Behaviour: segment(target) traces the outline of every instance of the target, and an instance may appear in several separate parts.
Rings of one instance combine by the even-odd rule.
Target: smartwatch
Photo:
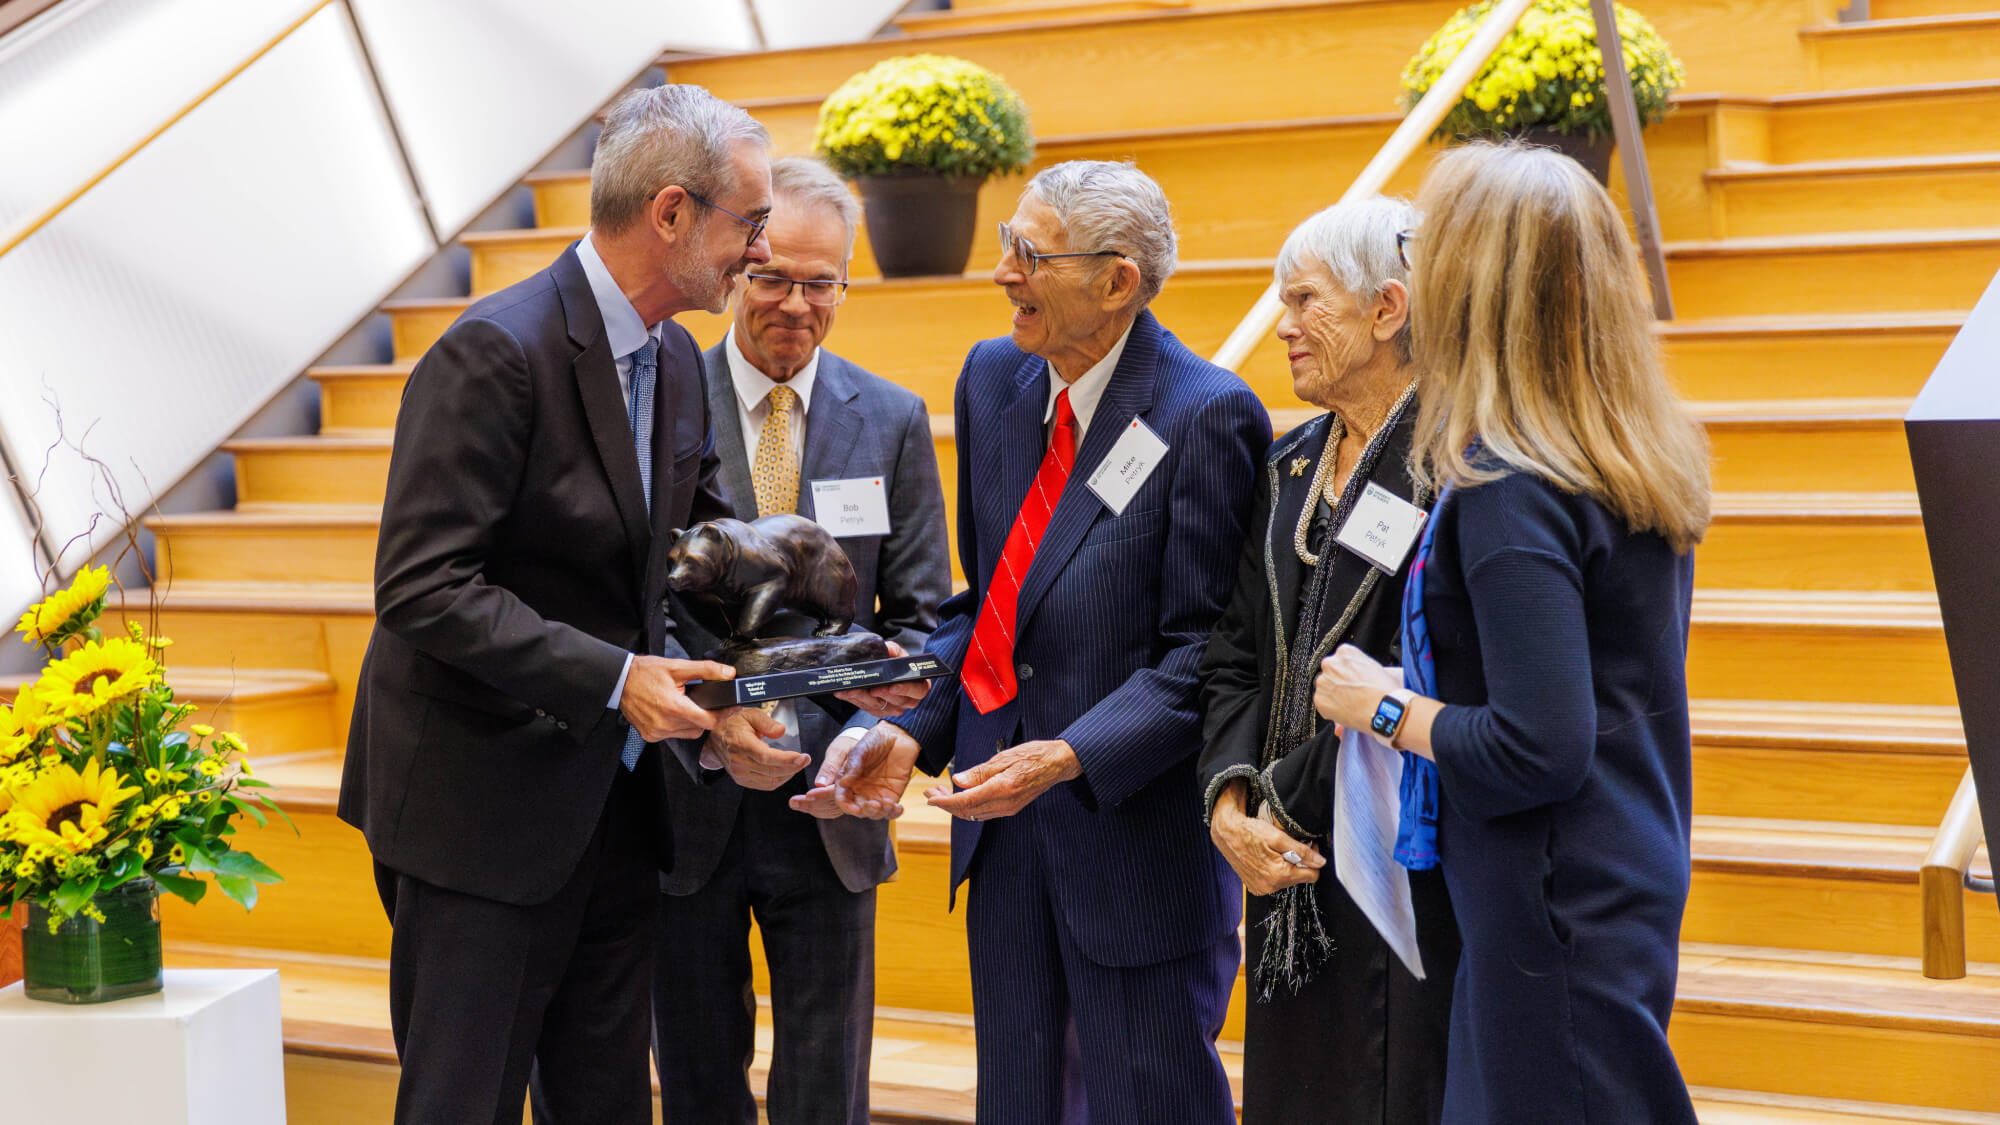
[[[1383,696],[1369,724],[1372,732],[1385,743],[1394,748],[1395,740],[1407,717],[1409,705],[1416,695],[1408,689],[1396,689]]]

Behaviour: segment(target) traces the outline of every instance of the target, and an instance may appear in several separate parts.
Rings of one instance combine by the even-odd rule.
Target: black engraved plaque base
[[[954,671],[937,657],[918,654],[786,670],[750,672],[738,665],[739,674],[734,680],[697,682],[687,685],[686,695],[698,705],[710,709],[757,705],[765,702],[949,675]]]

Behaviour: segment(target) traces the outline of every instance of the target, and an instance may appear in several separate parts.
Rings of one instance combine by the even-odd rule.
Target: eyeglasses
[[[1080,252],[1038,253],[1028,239],[1013,232],[1007,222],[1000,222],[999,227],[999,238],[1003,258],[1012,253],[1025,267],[1024,273],[1031,276],[1035,273],[1041,260],[1051,259],[1106,256],[1121,257],[1125,256],[1122,252],[1114,250]]]
[[[750,230],[745,243],[746,250],[755,243],[763,233],[768,222],[768,215],[763,219],[751,219],[724,208],[708,199],[683,187],[683,191],[691,198],[749,226]],[[648,196],[649,200],[656,198],[659,192],[657,191]]]
[[[1396,233],[1396,243],[1398,255],[1403,267],[1407,270],[1411,266],[1407,250],[1407,244],[1414,241],[1418,238],[1418,232],[1414,230],[1404,230]]]
[[[776,275],[745,273],[749,293],[760,299],[779,301],[788,299],[794,285],[801,288],[808,303],[823,307],[837,305],[843,301],[849,282],[840,280],[798,280]]]

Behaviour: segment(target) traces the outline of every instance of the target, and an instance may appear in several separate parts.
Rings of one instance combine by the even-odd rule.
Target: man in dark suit
[[[1231,1093],[1214,1046],[1239,962],[1240,883],[1207,841],[1192,764],[1201,743],[1197,667],[1232,584],[1254,480],[1271,435],[1268,414],[1242,380],[1194,356],[1145,309],[1175,265],[1171,216],[1157,185],[1131,165],[1072,161],[1038,173],[1006,228],[995,278],[1015,307],[1012,336],[975,345],[958,380],[955,420],[959,454],[958,552],[972,587],[944,604],[929,650],[961,668],[955,690],[940,688],[898,721],[877,723],[855,746],[837,740],[809,798],[867,816],[896,815],[913,765],[959,771],[927,798],[953,814],[953,886],[970,877],[967,920],[979,1062],[978,1115],[982,1122],[1234,1123]]]
[[[673,769],[692,771],[702,750],[783,777],[798,766],[751,735],[770,724],[758,713],[707,714],[684,697],[685,681],[731,675],[729,668],[687,659],[661,606],[669,529],[728,512],[718,488],[698,351],[672,313],[723,307],[732,277],[769,257],[760,226],[770,207],[766,133],[748,115],[693,86],[634,91],[611,108],[592,165],[592,230],[541,273],[473,304],[414,368],[399,412],[376,559],[376,623],[360,676],[338,812],[365,833],[394,930],[390,967],[391,1023],[401,1062],[397,1122],[518,1122],[529,1086],[537,1122],[649,1123],[647,999],[664,781],[661,740],[675,739]]]
[[[866,1125],[873,1010],[875,889],[896,867],[886,821],[844,817],[816,820],[786,806],[806,789],[804,774],[767,793],[668,773],[674,865],[661,879],[661,920],[654,971],[654,1002],[663,1120],[681,1125],[757,1125],[759,1112],[747,1078],[756,1027],[748,933],[754,915],[771,975],[773,1050],[766,1106],[770,1125]],[[924,401],[821,347],[845,291],[859,208],[843,182],[817,160],[793,157],[772,164],[771,260],[738,282],[733,331],[704,355],[723,492],[741,519],[793,511],[829,524],[859,577],[855,622],[912,651],[924,645],[950,584],[948,545],[935,451]],[[779,703],[772,716],[785,727],[778,747],[807,752],[815,763],[857,707],[877,716],[898,714],[925,694],[922,683]],[[865,515],[847,527],[821,504],[856,507]]]

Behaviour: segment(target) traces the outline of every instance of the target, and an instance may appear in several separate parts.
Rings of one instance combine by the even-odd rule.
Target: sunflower
[[[124,638],[113,638],[98,642],[89,642],[68,657],[50,663],[31,690],[49,710],[72,718],[90,715],[111,702],[153,685],[158,679],[159,669],[141,644]]]
[[[45,772],[18,795],[16,802],[3,819],[8,833],[15,841],[32,846],[38,844],[60,848],[71,854],[86,852],[102,844],[109,834],[105,824],[127,800],[139,792],[138,788],[120,788],[121,777],[113,769],[101,769],[96,761],[90,761],[81,774],[65,763]]]
[[[31,724],[38,718],[39,706],[30,693],[23,692],[21,698],[28,702],[27,714],[19,714],[14,706],[0,705],[0,766],[8,765],[20,757],[34,741],[39,729]]]
[[[73,635],[86,627],[102,612],[104,599],[110,585],[108,567],[86,567],[80,570],[70,586],[49,596],[23,614],[16,629],[29,644],[44,644]]]

